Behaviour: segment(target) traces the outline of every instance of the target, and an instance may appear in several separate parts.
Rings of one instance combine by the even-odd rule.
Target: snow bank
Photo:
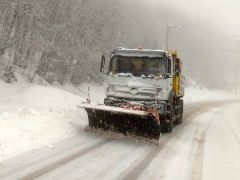
[[[20,79],[19,82],[12,84],[8,84],[4,82],[0,81],[0,87],[1,91],[0,96],[0,162],[9,158],[31,150],[45,146],[52,147],[51,144],[58,141],[78,134],[79,128],[83,127],[87,124],[86,115],[82,110],[76,107],[76,106],[80,104],[84,99],[77,95],[51,87],[47,87],[29,84]]]
[[[50,87],[46,87],[35,85],[28,85],[18,89],[18,91],[13,94],[12,97],[9,98],[10,102],[24,106],[34,108],[44,109],[55,108],[71,108],[75,105],[79,104],[83,99],[76,95],[74,95],[65,91]]]
[[[65,85],[59,86],[61,85],[56,85],[54,86],[64,90],[72,93],[77,95],[81,97],[86,101],[86,100],[88,96],[88,86],[89,88],[90,98],[93,103],[102,104],[104,102],[105,94],[105,89],[106,85],[100,85],[92,83],[91,84],[85,83],[84,83],[77,87],[75,87],[71,85]]]
[[[203,101],[209,101],[226,100],[240,98],[231,93],[227,92],[223,90],[219,90],[215,89],[216,90],[210,90],[206,88],[199,88],[193,87],[189,87],[185,89],[185,93],[184,100],[186,103],[193,103]]]

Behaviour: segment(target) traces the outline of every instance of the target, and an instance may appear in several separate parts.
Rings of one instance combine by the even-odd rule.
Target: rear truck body
[[[117,48],[110,53],[109,64],[106,69],[106,57],[102,56],[100,71],[106,74],[108,84],[106,90],[106,97],[104,100],[104,105],[81,104],[81,107],[85,109],[88,115],[89,124],[89,128],[100,129],[106,131],[111,131],[119,133],[152,139],[159,139],[161,132],[171,132],[174,125],[182,123],[184,87],[184,77],[181,73],[181,67],[182,63],[178,57],[176,52],[169,52],[161,50],[131,49]]]

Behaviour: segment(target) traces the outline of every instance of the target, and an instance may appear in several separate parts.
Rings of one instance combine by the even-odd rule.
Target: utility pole
[[[169,25],[171,24],[167,25],[166,30],[166,45],[165,50],[168,50],[169,46],[169,32],[171,28],[184,28],[184,25]]]

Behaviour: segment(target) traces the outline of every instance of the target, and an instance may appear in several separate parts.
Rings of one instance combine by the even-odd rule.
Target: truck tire
[[[172,105],[169,105],[168,108],[167,116],[161,123],[161,132],[168,132],[166,133],[172,132],[173,128],[174,116],[174,109]]]
[[[178,109],[177,114],[176,124],[181,124],[182,123],[183,111],[183,101],[184,100],[180,99],[179,104],[180,108]]]

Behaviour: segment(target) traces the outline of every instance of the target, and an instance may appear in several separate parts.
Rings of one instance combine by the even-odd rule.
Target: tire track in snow
[[[196,117],[202,113],[208,112],[212,108],[219,107],[227,104],[228,103],[237,102],[237,100],[231,100],[229,101],[224,101],[210,102],[198,104],[196,103],[189,105],[190,106],[188,111],[184,114],[184,119],[183,123],[178,127],[180,128],[175,128],[175,131],[165,136],[167,138],[160,139],[159,147],[154,148],[143,158],[141,160],[137,165],[133,164],[132,168],[119,175],[118,179],[131,180],[137,179],[139,176],[153,160],[162,149],[169,143],[171,143],[171,141],[174,137],[178,135],[183,131],[184,131],[184,127],[188,125],[190,120]],[[202,166],[204,152],[203,150],[199,150],[198,154],[200,154],[200,158],[198,160],[194,160],[196,161],[198,165],[195,169],[198,169],[198,173],[195,173],[195,178],[197,179],[201,179],[202,175],[202,168],[198,168]],[[204,150],[204,143],[200,143],[200,148]]]
[[[17,173],[25,170],[32,167],[33,166],[38,164],[39,163],[46,161],[51,158],[52,158],[52,154],[41,157],[35,160],[23,165],[11,168],[11,170],[5,170],[5,173],[0,173],[0,179],[5,178],[12,175],[13,174],[17,174]],[[71,139],[69,139],[70,143],[68,145],[64,146],[64,148],[59,151],[55,152],[54,156],[59,156],[63,154],[68,150],[71,151],[71,150],[80,149],[77,147],[80,147],[86,144],[87,142],[87,140],[79,141],[76,142],[78,143],[71,143]],[[22,157],[21,159],[17,160],[18,161],[23,161]],[[26,159],[26,155],[24,154],[25,157]],[[68,140],[67,138],[66,140]]]
[[[168,177],[167,173],[166,175],[166,169],[167,171],[169,167],[169,163],[171,164],[174,160],[178,158],[179,152],[181,153],[181,149],[185,147],[182,147],[187,145],[181,142],[185,141],[185,142],[189,141],[189,145],[190,143],[193,148],[196,143],[196,136],[197,138],[199,135],[199,127],[195,125],[197,124],[192,123],[187,126],[184,127],[185,131],[180,134],[182,135],[178,135],[173,138],[173,142],[172,140],[171,143],[167,144],[166,149],[165,149],[159,153],[153,161],[157,160],[158,158],[160,161],[161,162],[157,166],[161,173],[155,173],[151,176],[149,176],[153,178],[151,179],[163,179]],[[151,169],[147,168],[142,174],[140,179],[144,179],[145,173],[147,176],[147,173],[151,172]],[[190,152],[190,154],[192,154],[193,155],[188,157],[192,157],[196,154]],[[176,171],[176,172],[184,170],[179,167],[178,171]],[[190,162],[188,158],[186,162],[187,163],[189,163]],[[180,179],[181,175],[180,174],[182,173],[179,172],[180,177],[178,178]],[[172,178],[170,175],[170,179]],[[186,177],[183,179],[187,179]],[[198,141],[200,138],[197,139]],[[190,142],[189,140],[190,138]]]
[[[87,147],[64,158],[50,164],[44,167],[33,172],[32,173],[20,178],[22,180],[32,180],[42,176],[43,175],[48,173],[70,162],[98,148],[99,148],[104,145],[112,141],[110,140],[105,140],[103,141],[102,141]]]
[[[192,162],[191,169],[190,173],[191,172],[189,180],[201,180],[202,178],[203,165],[204,153],[204,147],[205,143],[206,131],[203,131],[198,138],[195,138],[193,143],[195,147],[195,152],[193,154],[194,157]]]
[[[228,130],[232,136],[235,141],[238,145],[240,148],[240,138],[233,128],[231,127],[226,119],[225,115],[223,113],[223,117],[224,123],[226,126]]]
[[[146,168],[163,148],[165,148],[167,144],[171,142],[170,138],[171,139],[181,132],[183,128],[183,126],[187,125],[186,122],[187,119],[189,119],[189,117],[193,116],[195,111],[198,106],[195,108],[190,109],[190,111],[185,114],[184,117],[185,121],[184,122],[181,126],[181,129],[178,129],[178,133],[175,131],[170,134],[167,134],[170,136],[164,136],[164,139],[160,139],[159,147],[155,148],[152,148],[146,156],[134,167],[128,171],[123,173],[124,174],[120,174],[119,179],[129,180],[136,179],[137,179],[140,174],[140,172],[143,172]]]
[[[200,128],[199,129],[200,132],[197,134],[199,134],[193,141],[193,146],[195,150],[192,156],[193,156],[193,159],[190,173],[191,172],[189,180],[201,180],[202,178],[203,166],[204,154],[204,150],[206,135],[208,130],[209,124],[211,120],[208,120],[208,122]],[[228,101],[224,103],[225,102],[222,102],[214,107],[214,108],[217,107],[224,106],[224,105],[236,102],[239,102],[234,100],[235,101]]]
[[[138,151],[138,149],[134,149],[136,150],[129,153],[130,154],[125,154],[125,153],[116,161],[115,161],[105,168],[104,169],[103,171],[102,171],[93,178],[90,180],[94,180],[99,178],[100,176],[100,179],[111,179],[107,176],[112,173],[108,171],[110,171],[116,169],[114,168],[118,168],[119,164],[121,167],[121,163],[125,162],[123,161],[127,162],[131,155],[132,154],[133,154]],[[111,178],[111,175],[110,176]]]
[[[189,174],[189,180],[201,180],[202,178],[203,167],[204,153],[205,141],[207,132],[210,125],[210,121],[208,118],[206,124],[202,123],[198,125],[197,123],[197,127],[198,126],[196,133],[195,131],[195,136],[193,136],[192,145],[193,146],[191,146],[193,150],[190,154],[189,158],[191,161],[190,171],[188,171],[192,174]]]

